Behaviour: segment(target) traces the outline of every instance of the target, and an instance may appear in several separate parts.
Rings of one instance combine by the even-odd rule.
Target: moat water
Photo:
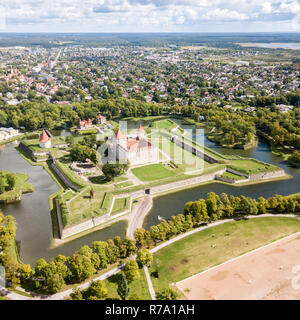
[[[58,254],[71,255],[84,244],[90,245],[93,241],[110,239],[117,235],[124,236],[126,229],[126,222],[118,222],[108,228],[93,232],[57,247],[52,248],[52,224],[49,210],[48,197],[57,191],[58,187],[54,181],[41,166],[32,166],[20,156],[13,143],[0,147],[0,170],[7,170],[15,172],[23,172],[29,175],[29,182],[34,185],[35,191],[29,194],[24,194],[21,203],[0,206],[4,213],[14,216],[17,222],[17,239],[20,243],[20,255],[22,262],[34,265],[37,260],[42,257],[48,260]],[[237,187],[214,183],[177,192],[155,198],[152,209],[147,216],[144,222],[146,228],[159,223],[158,217],[168,218],[182,212],[186,202],[199,199],[206,196],[208,192],[213,191],[219,194],[223,192],[235,195],[241,194],[254,197],[262,196],[267,197],[277,194],[287,195],[293,193],[300,192],[300,170],[291,167],[279,157],[272,155],[268,142],[263,139],[259,139],[258,147],[250,150],[235,150],[223,148],[208,140],[200,129],[197,134],[202,136],[206,146],[222,154],[233,154],[248,157],[252,157],[282,167],[288,174],[293,175],[293,179],[265,183],[249,186]],[[182,125],[183,128],[190,129],[196,126]],[[193,130],[193,139],[196,135],[197,130]],[[57,134],[67,135],[66,131]]]

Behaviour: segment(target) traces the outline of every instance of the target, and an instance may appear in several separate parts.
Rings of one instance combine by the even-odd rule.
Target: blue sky
[[[0,32],[7,32],[290,32],[300,32],[300,0],[196,0],[59,0],[0,0]]]

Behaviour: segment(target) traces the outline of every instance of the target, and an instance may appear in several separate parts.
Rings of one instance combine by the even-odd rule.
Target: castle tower
[[[120,130],[119,129],[116,133],[115,137],[118,145],[119,145],[126,150],[127,150],[127,140],[125,136],[124,136]]]
[[[142,126],[141,124],[138,129],[137,137],[140,139],[144,139],[145,137],[145,131],[143,127]]]
[[[51,146],[51,139],[47,134],[45,130],[43,130],[40,136],[39,143],[41,148],[50,148]]]

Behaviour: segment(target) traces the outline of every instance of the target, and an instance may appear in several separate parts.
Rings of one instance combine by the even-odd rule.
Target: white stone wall
[[[268,179],[279,177],[285,176],[285,171],[283,170],[277,170],[277,171],[261,173],[249,175],[249,180],[253,180]]]

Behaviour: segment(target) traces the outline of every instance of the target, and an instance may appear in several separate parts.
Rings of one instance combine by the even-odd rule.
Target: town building
[[[96,118],[98,124],[102,124],[106,123],[106,117],[105,117],[100,114],[98,114]]]
[[[78,129],[88,129],[92,127],[93,126],[92,121],[90,118],[86,121],[87,120],[81,120],[79,117],[78,122]]]

